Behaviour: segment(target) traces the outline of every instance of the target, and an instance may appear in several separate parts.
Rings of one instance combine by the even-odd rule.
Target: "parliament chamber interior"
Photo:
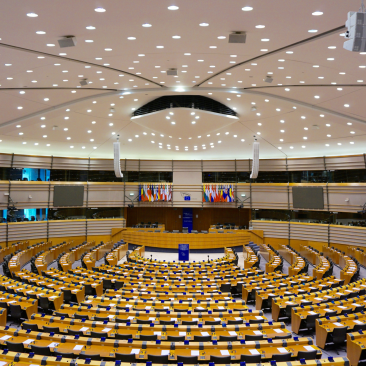
[[[363,0],[334,1],[252,0],[136,0],[132,1],[90,0],[0,0],[0,366],[77,366],[176,365],[353,366],[366,364],[366,114],[364,106],[366,95],[366,10]]]

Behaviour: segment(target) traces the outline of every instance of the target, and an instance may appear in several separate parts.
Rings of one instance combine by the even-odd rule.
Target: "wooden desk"
[[[123,244],[111,252],[107,255],[106,259],[109,265],[114,266],[116,266],[119,261],[124,257],[126,256],[126,253],[128,249],[128,244]]]
[[[244,268],[246,269],[251,268],[254,266],[256,266],[259,260],[252,249],[248,246],[243,245],[243,255],[245,252],[244,259]]]
[[[67,334],[69,329],[83,332],[84,336],[90,336],[91,331],[100,332],[104,332],[106,337],[114,339],[116,334],[122,334],[126,335],[131,334],[131,338],[139,339],[141,335],[157,335],[158,339],[163,340],[167,340],[167,336],[177,336],[184,332],[185,340],[193,340],[195,335],[201,336],[203,331],[211,336],[211,340],[220,340],[220,336],[236,335],[239,339],[245,339],[245,335],[263,335],[265,339],[269,338],[284,337],[286,334],[291,339],[291,332],[287,330],[284,323],[243,324],[239,325],[227,325],[226,327],[210,325],[203,325],[201,328],[183,325],[180,325],[179,328],[173,325],[155,325],[152,327],[148,324],[140,324],[132,323],[129,325],[111,322],[95,321],[66,318],[37,314],[33,314],[30,320],[27,321],[28,324],[37,324],[40,330],[45,326],[59,327],[61,333]]]
[[[365,332],[363,332],[363,335],[357,332],[355,333],[348,333],[347,336],[347,357],[350,361],[351,366],[358,366],[360,360],[365,358],[366,339]]]
[[[245,283],[243,284],[242,291],[242,299],[245,301],[255,300],[254,294],[255,290],[261,285],[259,284],[265,284],[265,286],[272,285],[277,282],[290,281],[287,275],[279,272],[270,273],[245,279]],[[300,276],[301,280],[299,279],[301,283],[303,277],[305,281],[307,276]]]
[[[31,360],[28,353],[21,353],[9,352],[5,354],[3,352],[1,356],[4,366],[28,366],[33,365],[40,366],[46,358],[47,366],[70,366],[70,359],[64,358],[61,360],[57,360],[56,357],[47,357],[40,355],[35,355]],[[326,358],[315,360],[306,360],[306,366],[349,366],[349,362],[347,358],[338,357],[331,361]],[[90,363],[82,359],[77,359],[77,365],[101,366],[101,361],[90,361]],[[302,366],[301,361],[293,361],[291,362],[277,362],[276,366]],[[115,360],[111,361],[102,362],[104,366],[115,366]],[[262,362],[261,365],[266,366],[271,366],[270,362]],[[131,366],[131,364],[122,362],[119,366]],[[236,363],[231,363],[232,366],[241,366],[238,362]],[[160,364],[154,364],[158,366],[164,366]],[[19,361],[14,361],[15,359],[19,359]]]
[[[353,332],[352,331],[355,325],[362,324],[366,324],[366,314],[358,313],[354,313],[347,316],[339,316],[333,317],[326,319],[320,319],[316,321],[316,342],[318,346],[324,349],[327,341],[328,335],[332,333],[335,328],[341,328],[347,326],[349,332]]]
[[[265,266],[266,266],[266,273],[274,272],[277,268],[281,266],[282,262],[280,257],[275,254],[270,248],[268,245],[264,244],[260,244],[260,252],[267,262]]]
[[[45,289],[35,286],[12,280],[4,276],[0,276],[0,280],[2,285],[7,289],[12,289],[18,294],[19,294],[36,299],[41,296],[43,297],[47,297],[49,302],[51,302],[55,309],[59,309],[62,303],[65,295],[61,292],[49,289]]]
[[[70,352],[77,354],[84,352],[98,354],[104,359],[115,359],[115,352],[126,354],[130,354],[133,349],[138,350],[137,354],[137,358],[141,361],[147,360],[149,354],[159,355],[164,354],[168,354],[170,359],[175,362],[177,355],[190,356],[194,350],[199,353],[199,360],[208,362],[211,355],[222,356],[221,349],[230,355],[232,360],[239,360],[242,354],[253,354],[249,350],[258,349],[263,359],[271,359],[274,354],[281,353],[281,349],[285,347],[285,352],[291,352],[293,357],[297,357],[297,353],[301,350],[307,350],[308,346],[316,350],[319,359],[322,353],[320,349],[314,345],[311,338],[300,338],[297,340],[290,339],[286,340],[275,340],[248,341],[243,344],[239,341],[233,342],[228,346],[227,342],[210,343],[190,342],[187,345],[182,342],[175,342],[172,350],[172,343],[163,341],[159,344],[152,342],[132,341],[132,343],[122,340],[81,337],[77,339],[73,336],[66,336],[59,334],[50,334],[35,332],[27,332],[23,330],[0,328],[0,344],[4,345],[6,341],[19,343],[23,343],[25,348],[30,348],[30,344],[45,347],[50,347],[51,351],[66,352]],[[10,336],[7,340],[4,339],[5,336]],[[77,349],[75,345],[81,345]]]
[[[316,304],[333,300],[338,300],[342,294],[348,294],[353,292],[357,293],[366,287],[364,279],[353,283],[340,287],[324,291],[320,291],[305,295],[301,295],[296,297],[292,296],[280,298],[272,298],[272,319],[277,322],[281,311],[284,311],[287,305],[292,305],[296,304],[300,306],[302,302],[309,301],[313,302],[311,303]],[[353,289],[355,288],[358,289],[358,290]]]
[[[24,270],[21,272],[17,272],[17,276],[23,279],[27,279],[31,283],[33,283],[41,287],[46,287],[57,291],[61,291],[65,289],[69,289],[76,297],[78,303],[82,302],[85,297],[85,286],[78,286],[71,283],[64,282],[52,280],[50,280],[46,277],[38,276],[29,271]]]
[[[358,312],[358,307],[366,305],[366,297],[364,296],[359,298],[355,298],[328,303],[322,303],[315,306],[305,306],[302,308],[298,307],[292,309],[291,323],[293,332],[298,334],[301,327],[301,323],[306,321],[307,316],[312,315],[319,314],[319,321],[321,325],[323,321],[324,322],[329,313],[336,311],[338,317],[343,317],[339,314],[344,310],[350,309],[355,312]],[[321,346],[322,342],[317,345]]]
[[[309,292],[316,291],[321,291],[325,288],[339,284],[344,282],[342,280],[333,278],[328,278],[324,280],[313,281],[309,282],[301,281],[303,282],[297,282],[292,279],[294,278],[290,276],[289,281],[283,281],[283,283],[272,285],[273,284],[268,285],[262,284],[255,288],[255,302],[257,311],[263,309],[263,302],[271,297],[271,298],[285,296],[295,296],[303,293],[303,291]],[[277,288],[276,285],[281,285]]]

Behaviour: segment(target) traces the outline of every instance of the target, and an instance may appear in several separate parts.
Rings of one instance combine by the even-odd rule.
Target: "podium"
[[[178,260],[181,261],[189,261],[189,244],[179,244],[178,247]]]

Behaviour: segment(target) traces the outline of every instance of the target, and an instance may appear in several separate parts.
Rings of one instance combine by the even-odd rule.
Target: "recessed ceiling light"
[[[319,99],[320,97],[321,96],[315,95],[314,98]]]
[[[163,46],[159,45],[161,46],[156,46],[156,48],[163,49],[165,47]]]
[[[22,94],[25,94],[25,91],[21,91],[18,93]]]
[[[350,105],[348,104],[344,104],[344,107],[348,108]]]
[[[54,44],[45,44],[49,47],[54,47],[56,45]]]
[[[136,37],[127,37],[128,40],[136,40]]]
[[[315,29],[311,29],[307,31],[310,33],[316,33],[319,31]]]
[[[85,40],[86,43],[93,43],[95,41],[91,40]]]
[[[326,148],[327,147],[331,146],[329,144],[325,144]]]
[[[148,23],[144,23],[143,25],[142,23],[142,26],[147,28],[152,26],[152,25]]]
[[[352,123],[351,122],[347,122],[347,125],[352,125]]]
[[[328,46],[328,49],[336,49],[336,46]]]
[[[265,25],[256,25],[255,27],[259,29],[265,28]]]
[[[199,25],[202,27],[206,27],[210,25],[207,23],[200,23]]]
[[[27,16],[30,17],[38,17],[38,14],[37,14],[33,12],[29,13],[27,13]]]
[[[306,116],[301,116],[301,119],[306,119]]]
[[[314,16],[318,16],[323,15],[323,12],[319,11],[316,11],[311,14]]]
[[[351,140],[350,144],[354,144],[353,140],[352,142]]]
[[[331,137],[331,135],[329,134],[327,134],[327,137]]]
[[[184,55],[189,56],[192,54],[190,53],[184,53]]]
[[[182,37],[180,36],[176,35],[171,37],[174,39],[179,39]]]
[[[253,7],[247,6],[246,6],[242,8],[242,11],[252,11],[253,9]]]
[[[226,39],[226,36],[219,36],[216,38],[221,39]]]
[[[24,108],[22,106],[18,106],[18,107],[16,108],[20,110]]]
[[[105,51],[112,51],[112,49],[110,48],[105,48]]]
[[[334,61],[336,59],[332,58],[327,58],[328,61]]]
[[[36,34],[43,35],[47,33],[44,31],[36,31]]]
[[[172,5],[173,6],[169,6],[168,9],[169,10],[177,10],[180,8],[178,6]]]
[[[342,143],[337,143],[337,145],[342,145]]]
[[[351,134],[355,134],[355,131],[350,131]]]
[[[295,52],[291,51],[286,51],[286,54],[293,54]]]
[[[330,124],[326,124],[327,128],[328,127],[332,126]]]
[[[45,125],[41,125],[41,128],[45,128],[47,126]]]
[[[260,40],[263,42],[269,42],[270,40],[271,39],[264,38]]]
[[[98,7],[94,9],[96,13],[97,12],[101,12],[100,13],[107,11],[105,9],[101,7]]]
[[[42,56],[39,56],[36,58],[40,59],[44,59],[46,57]]]
[[[113,126],[113,123],[109,123],[109,126]]]
[[[49,98],[44,98],[44,101],[49,101]]]
[[[90,30],[94,30],[97,28],[93,26],[87,26],[86,29]]]

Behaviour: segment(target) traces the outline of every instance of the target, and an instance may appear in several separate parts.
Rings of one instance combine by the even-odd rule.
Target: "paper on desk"
[[[92,303],[92,300],[86,300],[88,301],[83,301],[86,303]]]
[[[311,346],[304,346],[304,348],[308,351],[312,351],[315,349]]]
[[[114,315],[109,315],[107,317],[110,319],[112,319],[116,316]]]
[[[333,323],[334,325],[339,326],[344,326],[340,323],[337,322]]]
[[[9,363],[0,361],[0,366],[4,366],[8,364]],[[30,366],[32,366],[31,364]]]
[[[262,332],[260,331],[254,331],[254,334],[257,335],[262,335]]]
[[[13,336],[8,335],[4,335],[6,336],[1,337],[0,340],[5,340],[3,341],[7,340]]]
[[[273,330],[277,333],[282,333],[284,332],[280,329],[275,329]]]
[[[317,313],[313,311],[309,311],[308,313],[312,315],[316,315]]]
[[[204,336],[209,336],[209,333],[207,332],[201,332],[201,335]]]
[[[193,350],[191,350],[191,356],[199,356],[199,351]]]
[[[170,350],[161,350],[161,355],[169,355],[170,354]]]
[[[111,328],[105,328],[101,331],[104,332],[108,332],[113,329]]]
[[[127,320],[128,319],[131,319],[129,320],[134,319],[134,316],[128,316]]]
[[[227,350],[220,350],[221,354],[221,355],[225,356],[230,355],[229,351]]]
[[[263,317],[261,316],[255,316],[256,319],[263,319]]]
[[[130,353],[131,354],[139,354],[140,353],[140,349],[132,349]]]
[[[235,317],[235,320],[242,320],[242,318],[240,317]]]
[[[338,306],[338,308],[345,309],[347,309],[347,307],[343,306]]]
[[[27,339],[27,340],[21,343],[25,344],[29,344],[33,342],[35,340],[31,339]]]
[[[158,331],[154,332],[154,336],[155,335],[161,336],[161,331]]]
[[[364,324],[364,323],[358,320],[354,320],[354,323],[359,324]]]
[[[249,352],[253,355],[257,355],[261,353],[255,349],[249,349]]]
[[[86,327],[83,327],[79,330],[83,332],[84,332],[88,330],[90,328]]]
[[[53,348],[57,347],[59,344],[60,343],[53,342],[49,344],[48,347]]]
[[[280,348],[277,348],[280,353],[287,353],[289,352],[285,349],[287,348],[282,348],[284,347]]]
[[[149,317],[149,320],[154,321],[155,321],[155,317]]]
[[[228,333],[232,336],[236,336],[238,334],[234,331],[229,331]]]
[[[179,336],[186,336],[186,332],[179,332]]]

